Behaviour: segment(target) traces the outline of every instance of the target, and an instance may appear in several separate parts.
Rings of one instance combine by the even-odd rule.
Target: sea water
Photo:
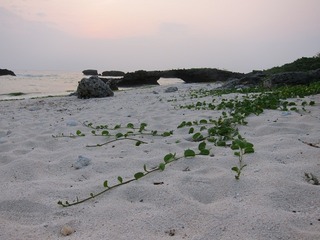
[[[39,97],[47,96],[68,95],[76,90],[78,83],[83,77],[83,73],[71,72],[49,71],[14,71],[17,76],[11,76],[7,75],[3,76],[0,76],[0,100],[7,99],[17,99]],[[18,94],[16,93],[23,93],[23,95],[13,96]]]
[[[90,76],[85,76],[80,72],[49,71],[14,71],[17,76],[11,76],[7,75],[3,76],[0,76],[0,100],[11,99],[20,99],[40,97],[55,96],[66,96],[71,93],[76,91],[79,82],[82,78]],[[168,85],[176,83],[183,83],[182,79],[177,79],[173,78],[167,79],[160,78],[157,82],[161,85]]]

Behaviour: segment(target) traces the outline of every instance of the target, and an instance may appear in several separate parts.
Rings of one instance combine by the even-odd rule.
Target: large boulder
[[[10,70],[6,69],[0,69],[0,76],[7,75],[9,75],[16,76],[14,72]]]
[[[78,98],[86,98],[84,99],[91,98],[100,98],[105,97],[114,96],[113,92],[110,88],[108,84],[104,83],[100,78],[96,76],[93,76],[89,78],[84,78],[79,82],[77,90],[77,94]]]
[[[88,70],[83,70],[82,72],[83,74],[88,76],[89,75],[98,75],[98,71],[93,69],[86,69]]]

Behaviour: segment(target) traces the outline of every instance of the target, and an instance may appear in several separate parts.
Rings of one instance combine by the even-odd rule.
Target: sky
[[[215,68],[245,73],[254,70],[261,70],[291,62],[301,57],[311,57],[320,52],[320,0],[66,0],[0,0],[0,68],[7,68],[13,70],[50,70],[81,71],[85,69],[96,69],[100,72],[108,70],[121,70],[125,72],[139,70],[159,70],[202,67]]]

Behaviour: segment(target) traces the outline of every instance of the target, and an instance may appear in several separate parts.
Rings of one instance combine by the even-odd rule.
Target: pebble
[[[178,88],[176,87],[170,87],[166,89],[165,90],[164,92],[166,93],[169,93],[178,91]]]
[[[66,124],[68,125],[66,126],[77,126],[78,124],[78,122],[74,120],[68,120]]]
[[[60,233],[64,236],[68,236],[75,232],[75,231],[72,227],[68,225],[65,225],[61,228]]]
[[[77,160],[73,165],[74,168],[76,169],[80,169],[84,167],[89,165],[91,161],[92,160],[86,157],[84,157],[80,155]]]

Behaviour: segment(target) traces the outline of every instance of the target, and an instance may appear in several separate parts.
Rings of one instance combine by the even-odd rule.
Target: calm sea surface
[[[73,92],[77,90],[78,82],[85,76],[80,72],[71,72],[49,71],[14,71],[17,76],[0,76],[0,100],[9,99],[18,99],[40,97],[49,96],[53,96],[68,95]],[[182,80],[178,79],[161,79],[158,81],[160,85],[167,85],[182,82]],[[20,92],[25,94],[18,96],[12,96],[12,93],[20,93]]]

